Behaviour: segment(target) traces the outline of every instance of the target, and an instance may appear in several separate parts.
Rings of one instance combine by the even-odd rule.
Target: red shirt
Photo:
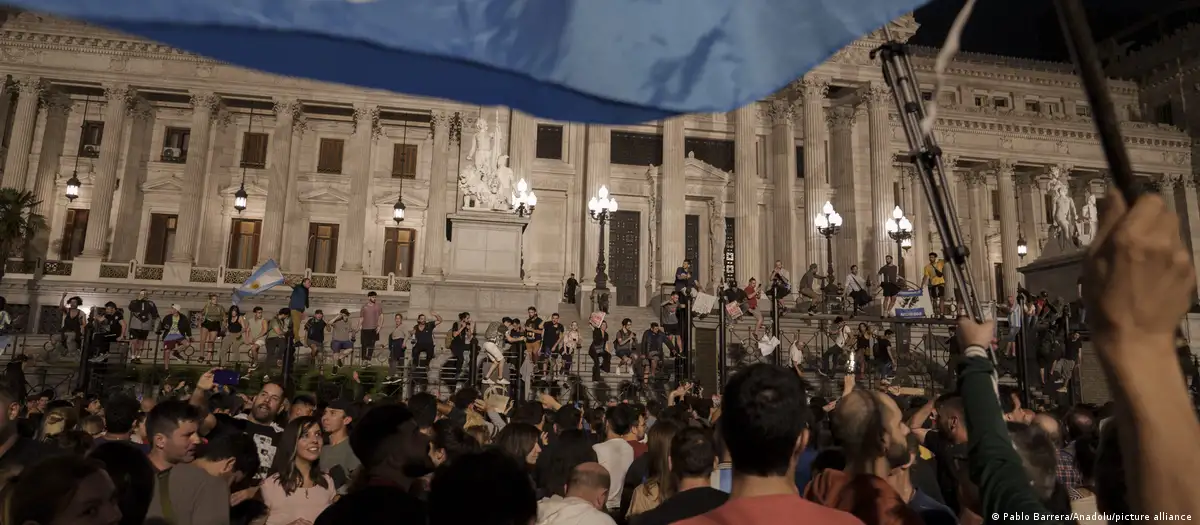
[[[788,494],[731,499],[723,505],[705,514],[676,523],[675,525],[787,525],[809,523],[831,525],[863,525],[862,521],[853,515],[842,511],[826,507],[806,500],[798,495]]]
[[[747,296],[747,303],[750,309],[757,309],[758,300],[756,296],[756,287],[753,285],[749,285],[744,290]]]
[[[627,441],[633,450],[634,454],[634,459],[636,459],[644,454],[648,451],[648,446],[647,444],[632,440],[627,440]]]

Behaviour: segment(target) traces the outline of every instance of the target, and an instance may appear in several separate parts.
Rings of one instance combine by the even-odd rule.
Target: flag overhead
[[[928,0],[253,0],[222,1],[154,0],[0,0],[15,7],[93,22],[233,64],[274,73],[485,105],[505,105],[551,119],[618,124],[645,122],[676,114],[727,112],[774,93],[851,42],[923,4]]]
[[[245,282],[238,288],[234,290],[232,300],[233,305],[239,305],[243,299],[261,294],[268,290],[285,282],[285,278],[278,265],[273,259],[269,259],[253,272]]]

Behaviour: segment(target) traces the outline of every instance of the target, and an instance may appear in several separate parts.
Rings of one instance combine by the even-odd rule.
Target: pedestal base
[[[1036,261],[1017,269],[1024,276],[1025,288],[1032,294],[1039,294],[1043,291],[1047,292],[1050,299],[1062,298],[1069,303],[1077,299],[1078,293],[1078,284],[1082,271],[1082,261],[1086,254],[1086,250],[1074,246],[1069,243],[1060,243],[1058,239],[1052,238],[1047,241],[1042,253]]]
[[[86,256],[80,255],[73,259],[72,264],[71,277],[86,280],[99,280],[101,265],[104,260],[100,257]]]
[[[365,273],[361,270],[350,270],[342,269],[337,272],[337,288],[339,292],[354,293],[362,293],[362,278]]]
[[[449,215],[452,235],[450,256],[445,275],[448,280],[472,280],[511,283],[522,283],[522,250],[523,232],[530,220],[505,213],[473,212],[465,211]]]

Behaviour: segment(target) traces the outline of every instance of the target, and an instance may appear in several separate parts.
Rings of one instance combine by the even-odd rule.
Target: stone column
[[[28,172],[30,156],[40,99],[44,84],[39,77],[17,77],[16,82],[19,93],[16,109],[13,119],[9,144],[4,164],[4,170],[1,185],[6,188],[24,189]],[[4,128],[0,128],[1,134]]]
[[[135,93],[126,85],[108,85],[105,89],[107,103],[104,113],[105,132],[102,137],[98,162],[94,163],[93,186],[90,193],[91,205],[84,246],[81,257],[85,259],[102,259],[106,253],[113,200],[117,183],[117,173],[121,152],[121,145],[127,113]]]
[[[45,100],[46,119],[43,129],[36,176],[34,180],[33,191],[39,203],[33,211],[50,221],[50,215],[61,196],[55,194],[61,156],[64,146],[68,120],[72,106],[72,102],[69,97],[61,93],[49,93]],[[47,257],[49,248],[50,230],[48,223],[47,228],[40,230],[34,240],[30,255],[34,257]]]
[[[922,181],[918,178],[916,167],[910,164],[901,165],[901,176],[905,182],[905,191],[911,204],[904,211],[913,224],[913,246],[906,261],[906,279],[913,281],[914,285],[919,284],[923,276],[923,270],[928,261],[927,254],[935,249],[931,244],[930,240],[934,227],[929,212],[929,208],[925,195]]]
[[[289,167],[286,189],[280,263],[283,268],[300,270],[308,269],[308,253],[310,214],[307,205],[299,199],[299,186],[295,167],[299,166],[304,144],[304,135],[309,129],[306,116],[298,113],[293,120],[289,161]]]
[[[760,260],[759,207],[757,195],[759,177],[757,171],[757,147],[758,105],[755,101],[735,111],[733,117],[735,124],[735,167],[733,175],[736,179],[734,212],[735,218],[735,259],[736,279],[742,287],[752,277],[763,280],[762,273],[767,270]]]
[[[768,110],[768,114],[772,122],[771,135],[771,167],[770,172],[774,188],[771,194],[771,207],[774,225],[773,233],[775,258],[783,262],[783,265],[795,279],[797,270],[804,265],[796,246],[797,238],[808,236],[795,230],[799,227],[795,215],[796,206],[794,192],[796,173],[794,117],[795,105],[787,100],[777,99],[771,101]],[[760,271],[769,271],[775,261],[769,261]],[[809,184],[806,174],[805,187],[807,193]],[[759,279],[766,279],[770,276],[763,274]]]
[[[685,152],[684,117],[672,117],[663,122],[664,133],[663,161],[661,197],[660,230],[659,238],[661,243],[660,276],[664,281],[669,280],[673,282],[676,269],[686,256],[685,243],[685,204],[686,184],[684,172]],[[692,268],[702,268],[697,261],[692,261]],[[701,279],[709,279],[713,276],[701,275]]]
[[[1017,253],[1017,245],[1019,225],[1017,219],[1017,204],[1015,194],[1015,181],[1014,164],[1011,160],[1003,159],[995,164],[1000,210],[1000,224],[1004,296],[997,300],[1006,301],[1009,296],[1015,297],[1020,278],[1017,269],[1022,262]]]
[[[804,206],[803,220],[798,226],[801,230],[799,237],[806,240],[806,262],[802,263],[798,262],[791,267],[794,276],[798,277],[808,264],[817,263],[822,269],[825,265],[824,253],[825,247],[825,239],[816,233],[814,220],[824,204],[824,193],[826,169],[824,149],[828,134],[828,129],[825,116],[824,103],[829,87],[829,79],[808,74],[801,81],[803,105],[804,159]]]
[[[146,100],[142,99],[130,110],[131,121],[129,137],[125,149],[125,162],[119,190],[120,197],[110,257],[112,261],[127,262],[136,258],[139,243],[144,239],[141,230],[141,219],[143,207],[143,194],[141,186],[145,178],[155,118],[155,110]]]
[[[1180,176],[1182,189],[1186,206],[1186,217],[1189,237],[1187,241],[1191,249],[1192,259],[1198,282],[1200,282],[1200,201],[1197,197],[1197,188],[1198,184],[1196,175],[1189,174]]]
[[[342,272],[363,273],[364,243],[369,209],[373,211],[369,193],[373,152],[379,113],[378,108],[359,103],[354,109],[355,127],[350,143],[350,206],[346,220],[346,245],[343,255]],[[375,214],[371,213],[373,221]]]
[[[207,169],[212,120],[220,101],[219,97],[210,92],[193,92],[191,96],[192,114],[189,142],[189,152],[184,169],[183,182],[177,225],[176,236],[172,252],[171,262],[176,263],[190,264],[194,262],[197,243],[201,229],[202,208],[204,199],[203,190]]]
[[[844,221],[840,232],[834,239],[834,264],[835,278],[849,272],[849,265],[861,263],[859,255],[857,220],[857,209],[855,205],[855,189],[853,158],[853,128],[856,118],[856,111],[854,107],[840,106],[830,110],[828,117],[831,132],[830,141],[831,184],[834,195],[832,202],[836,211],[842,216]],[[818,262],[824,268],[825,260]]]
[[[445,244],[447,203],[446,194],[449,160],[449,133],[450,117],[445,112],[434,111],[431,116],[431,125],[433,133],[433,147],[431,163],[429,198],[426,213],[425,234],[423,254],[423,274],[439,278],[443,276],[443,249]]]
[[[17,84],[10,82],[8,75],[0,73],[0,130],[7,130],[8,122],[8,117],[11,107],[11,96]],[[4,161],[3,160],[4,149],[0,146],[0,162]]]
[[[533,183],[532,176],[533,167],[536,151],[536,137],[537,129],[536,122],[532,116],[516,110],[511,110],[509,137],[509,167],[513,170],[514,178],[513,183],[515,188],[516,182],[524,178],[531,187]]]
[[[269,259],[280,260],[281,256],[288,187],[290,183],[291,165],[291,148],[293,128],[300,105],[296,99],[278,99],[275,101],[276,125],[271,139],[268,172],[268,184],[258,263],[262,263]],[[292,271],[298,268],[285,268]]]
[[[897,203],[894,203],[893,183],[889,165],[892,158],[889,145],[890,131],[888,120],[888,107],[894,101],[890,89],[881,84],[872,83],[864,95],[868,107],[872,212],[871,217],[873,222],[869,231],[873,232],[872,257],[866,268],[861,269],[861,273],[872,275],[885,264],[885,256],[893,254],[896,245],[886,233],[885,223],[891,218],[891,212]]]
[[[1042,239],[1045,234],[1045,219],[1046,215],[1045,202],[1046,181],[1044,175],[1027,174],[1017,179],[1021,203],[1020,216],[1022,238],[1026,241],[1028,252],[1025,260],[1031,262],[1037,260],[1041,254]]]
[[[985,272],[989,270],[986,240],[986,218],[984,214],[987,185],[983,173],[977,170],[961,171],[961,181],[967,185],[968,191],[968,199],[969,219],[967,235],[968,241],[967,246],[970,254],[968,260],[973,276],[977,297],[982,302],[986,301],[994,294],[985,284],[988,280]]]
[[[1176,211],[1176,199],[1175,190],[1176,186],[1180,181],[1180,176],[1175,174],[1164,174],[1157,182],[1157,188],[1168,209],[1172,211]],[[1103,198],[1101,194],[1098,198]]]
[[[587,139],[585,172],[586,190],[582,196],[584,213],[587,213],[586,203],[591,198],[596,196],[600,187],[609,184],[611,149],[611,131],[608,126],[589,124],[586,131]],[[583,255],[579,278],[581,283],[586,282],[594,286],[595,268],[598,257],[599,228],[597,223],[590,220],[584,220]]]

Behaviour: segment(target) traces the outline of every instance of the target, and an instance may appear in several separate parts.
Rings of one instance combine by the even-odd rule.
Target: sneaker
[[[1068,391],[1067,385],[1066,387],[1064,384],[1064,386],[1060,388],[1055,392],[1062,393],[1067,393]]]
[[[510,383],[511,382],[506,379],[501,379],[497,381],[498,384],[503,385],[509,385]]]
[[[383,384],[388,385],[392,385],[397,384],[401,382],[401,378],[397,376],[389,376],[384,379]]]
[[[134,358],[129,362],[132,364],[141,364],[141,359],[139,358]]]
[[[495,381],[489,378],[490,379],[484,379],[483,382],[484,384],[489,385],[494,385],[495,383]]]
[[[172,350],[172,357],[179,360],[185,360],[184,356],[177,350]]]
[[[106,352],[98,355],[88,360],[93,363],[101,363],[106,362],[110,355]]]

